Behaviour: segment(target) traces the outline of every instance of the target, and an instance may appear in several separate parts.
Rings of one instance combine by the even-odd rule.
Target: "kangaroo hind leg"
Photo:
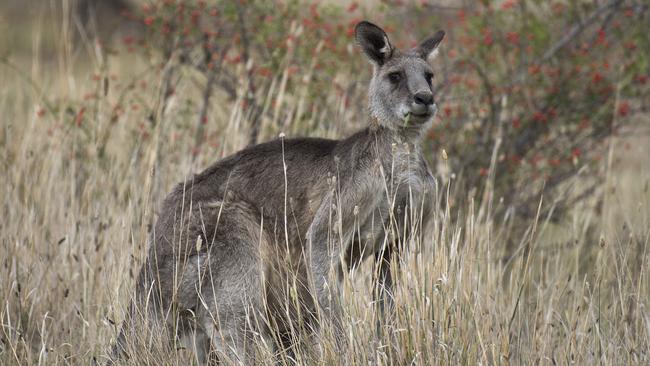
[[[221,360],[231,363],[248,365],[253,364],[255,359],[254,340],[265,333],[266,326],[264,292],[263,249],[264,241],[261,235],[259,218],[250,207],[242,203],[232,203],[228,202],[221,212],[218,226],[214,228],[214,239],[210,244],[207,255],[206,273],[201,282],[201,304],[197,313],[200,325],[211,340],[210,361]]]

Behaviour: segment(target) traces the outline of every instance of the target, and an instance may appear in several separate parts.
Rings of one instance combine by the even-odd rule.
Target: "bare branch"
[[[585,20],[575,26],[561,39],[549,49],[544,54],[540,60],[542,62],[546,62],[586,29],[590,25],[596,21],[601,15],[609,11],[614,11],[624,0],[613,0],[601,6],[590,14]]]
[[[258,106],[255,100],[255,86],[253,82],[254,74],[253,69],[251,66],[247,71],[247,89],[244,96],[249,113],[251,128],[249,139],[249,144],[251,145],[256,144],[260,130],[259,123],[262,111],[262,108]],[[243,48],[242,53],[242,57],[245,65],[248,67],[250,56],[250,45],[244,21],[245,19],[242,7],[237,7],[238,22]]]

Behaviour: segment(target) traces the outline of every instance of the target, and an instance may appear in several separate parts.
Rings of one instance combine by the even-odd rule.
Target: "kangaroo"
[[[374,67],[368,91],[369,115],[367,127],[347,138],[339,140],[312,138],[279,139],[249,147],[217,162],[188,181],[177,185],[165,200],[150,239],[150,252],[137,280],[135,296],[115,349],[123,349],[136,310],[147,308],[149,316],[169,326],[175,323],[179,338],[193,331],[199,360],[226,359],[245,364],[252,363],[251,340],[257,335],[270,333],[269,324],[274,324],[287,340],[300,313],[305,323],[314,325],[329,322],[339,329],[341,312],[336,294],[337,280],[332,274],[337,270],[351,270],[367,258],[374,258],[377,264],[376,285],[384,297],[390,298],[392,283],[389,263],[403,245],[405,231],[429,221],[436,184],[421,151],[421,141],[437,111],[433,96],[431,62],[444,35],[442,30],[410,50],[402,51],[395,48],[382,28],[363,20],[355,26],[355,39]],[[297,297],[294,306],[286,303]]]

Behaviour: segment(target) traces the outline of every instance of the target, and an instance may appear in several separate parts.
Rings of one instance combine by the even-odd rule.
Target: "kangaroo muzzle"
[[[411,114],[418,116],[423,116],[431,114],[433,111],[433,106],[434,102],[432,93],[428,91],[422,91],[416,93],[413,98],[410,108]]]

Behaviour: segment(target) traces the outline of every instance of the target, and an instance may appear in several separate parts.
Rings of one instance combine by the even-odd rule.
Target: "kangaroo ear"
[[[438,53],[438,47],[445,35],[445,31],[439,30],[435,35],[425,40],[415,49],[418,55],[422,58],[431,63]]]
[[[362,48],[364,52],[370,60],[381,66],[392,56],[394,49],[390,43],[387,35],[381,28],[367,21],[362,21],[355,26],[355,37],[357,42]]]

